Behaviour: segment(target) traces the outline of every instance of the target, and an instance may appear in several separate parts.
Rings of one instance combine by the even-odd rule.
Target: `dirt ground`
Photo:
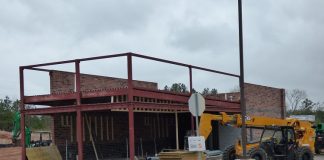
[[[21,159],[21,147],[7,147],[3,148],[0,148],[0,160],[17,160]],[[12,143],[11,138],[11,132],[1,131],[0,132],[0,144],[10,144]],[[34,140],[39,140],[39,133],[32,133],[31,139]],[[324,160],[324,154],[320,154],[322,155],[316,155],[314,159],[315,160]],[[49,137],[46,133],[44,136],[43,134],[43,140],[45,140],[49,139]]]
[[[322,155],[317,155],[315,156],[315,160],[324,160],[324,154],[320,154]]]
[[[5,148],[0,148],[0,160],[17,160],[21,159],[21,147],[9,147]]]
[[[0,129],[0,144],[8,144],[12,143],[11,138],[11,133],[10,132],[2,131]]]
[[[0,148],[0,160],[17,160],[21,159],[20,154],[21,156],[21,147],[10,147],[6,148]],[[322,155],[316,155],[314,160],[324,160],[324,154],[320,154]]]

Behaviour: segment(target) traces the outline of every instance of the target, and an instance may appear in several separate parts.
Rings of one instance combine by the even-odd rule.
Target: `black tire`
[[[267,160],[267,154],[264,149],[260,148],[253,148],[249,150],[248,153],[249,158],[251,158],[257,160]]]
[[[236,158],[235,149],[234,145],[233,145],[226,147],[226,148],[223,153],[223,160],[235,160]]]
[[[298,148],[298,149],[296,153],[296,160],[312,160],[314,159],[314,155],[310,149],[308,148],[310,147],[302,147]]]

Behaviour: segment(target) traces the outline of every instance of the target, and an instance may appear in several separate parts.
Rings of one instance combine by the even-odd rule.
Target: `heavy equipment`
[[[315,150],[314,146],[315,140],[315,132],[310,122],[287,118],[288,119],[273,118],[261,116],[246,116],[246,127],[262,131],[257,133],[261,137],[255,141],[250,141],[246,144],[247,154],[248,158],[252,158],[258,160],[313,160]],[[222,111],[220,114],[211,114],[205,113],[201,116],[199,129],[201,135],[207,139],[212,130],[211,121],[219,121],[223,125],[227,125],[240,128],[242,125],[242,116],[239,114],[229,115]],[[241,140],[237,140],[235,144],[226,148],[223,154],[223,160],[232,160],[243,157],[243,151]]]
[[[37,133],[40,135],[39,140],[31,140],[31,131],[29,127],[25,126],[25,146],[28,147],[33,147],[48,146],[52,143],[50,132],[44,131],[40,131],[36,132],[36,131],[32,133]],[[21,128],[20,123],[21,117],[19,112],[16,112],[14,116],[13,122],[12,139],[12,143],[16,146],[17,146],[21,143],[19,143],[20,140],[18,139],[20,135],[20,130]],[[49,138],[48,140],[43,140],[43,135],[46,134],[47,134]]]
[[[320,123],[318,124],[317,124],[316,128],[316,132],[315,147],[315,152],[318,154],[320,154],[322,149],[324,149],[324,123]]]
[[[13,144],[18,145],[19,143],[18,137],[20,136],[20,121],[21,117],[19,112],[16,112],[14,116],[13,123],[12,140]],[[30,141],[31,143],[31,132],[29,128],[30,127],[25,126],[25,143],[26,147],[30,147],[31,146]]]

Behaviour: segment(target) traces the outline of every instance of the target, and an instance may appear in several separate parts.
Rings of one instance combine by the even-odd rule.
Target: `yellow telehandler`
[[[248,158],[252,158],[258,160],[313,160],[315,150],[314,146],[315,138],[315,131],[311,123],[307,121],[302,121],[295,119],[283,119],[258,116],[246,116],[246,127],[249,128],[260,130],[258,133],[261,137],[256,141],[252,142],[248,142],[246,146]],[[242,127],[242,116],[239,114],[229,115],[223,112],[218,115],[205,113],[201,116],[199,129],[201,135],[207,139],[212,130],[211,121],[219,121],[223,125],[228,125],[239,128]],[[243,157],[243,154],[241,140],[237,140],[235,144],[226,148],[223,153],[223,160],[234,160]]]

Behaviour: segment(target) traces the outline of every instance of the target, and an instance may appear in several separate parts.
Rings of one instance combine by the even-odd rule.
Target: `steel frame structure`
[[[54,62],[23,66],[20,66],[19,70],[20,78],[20,97],[21,101],[20,105],[21,117],[21,126],[25,126],[25,115],[46,115],[60,113],[72,112],[76,113],[76,120],[78,151],[78,159],[83,160],[83,142],[82,137],[83,131],[82,113],[88,111],[108,110],[117,109],[123,109],[128,110],[129,122],[129,137],[130,159],[133,160],[135,155],[134,146],[134,110],[147,110],[158,109],[176,111],[188,111],[188,107],[187,102],[193,90],[192,79],[192,70],[194,69],[229,76],[236,78],[240,78],[240,76],[238,75],[219,71],[192,65],[172,61],[129,52],[125,53],[86,58],[71,60]],[[134,87],[133,84],[133,71],[132,58],[136,57],[165,63],[184,67],[188,68],[189,74],[190,94],[177,93]],[[115,57],[127,57],[127,88],[122,88],[105,90],[89,91],[81,91],[80,70],[80,62],[102,59],[114,58]],[[76,88],[75,92],[62,94],[55,94],[31,96],[25,96],[24,88],[24,70],[30,70],[51,72],[51,70],[40,68],[41,67],[62,64],[66,64],[69,63],[75,63],[75,70]],[[240,107],[240,102],[227,101],[210,98],[206,98],[206,111],[222,111],[236,113],[241,112]],[[107,96],[112,96],[115,95],[127,95],[127,101],[119,103],[108,103],[86,104],[81,103],[82,98],[87,98]],[[181,102],[180,104],[170,104],[146,103],[134,101],[134,96],[168,99],[166,100]],[[38,104],[49,105],[54,101],[74,101],[75,105],[58,106],[45,108],[29,109],[25,109],[25,104]],[[26,151],[25,144],[25,132],[24,127],[21,127],[21,135],[22,159],[25,160]],[[194,129],[193,117],[191,118],[192,129]]]

